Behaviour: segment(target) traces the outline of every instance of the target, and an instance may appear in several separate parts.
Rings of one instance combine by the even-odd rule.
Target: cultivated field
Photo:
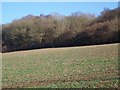
[[[98,87],[96,88],[110,87],[114,87],[114,88],[118,87],[118,59],[118,44],[109,44],[107,45],[86,46],[80,47],[59,48],[40,49],[36,50],[24,51],[15,52],[7,53],[2,54],[2,59],[3,83],[3,87],[6,88],[16,88],[21,87],[21,88],[25,87],[29,87],[36,88],[34,87],[41,88],[80,88],[84,87],[93,88]]]

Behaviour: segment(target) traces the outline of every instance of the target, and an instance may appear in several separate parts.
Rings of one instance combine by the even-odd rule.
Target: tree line
[[[75,46],[90,45],[101,44],[112,43],[116,43],[120,42],[119,37],[119,30],[118,26],[119,14],[120,9],[118,8],[117,8],[113,10],[108,9],[104,9],[98,17],[92,14],[87,14],[79,12],[72,13],[72,14],[68,16],[64,16],[57,13],[55,13],[47,15],[42,14],[38,16],[29,15],[24,17],[20,19],[15,20],[10,23],[2,25],[2,52],[6,52],[22,50],[26,50],[43,48],[56,47],[64,47]]]

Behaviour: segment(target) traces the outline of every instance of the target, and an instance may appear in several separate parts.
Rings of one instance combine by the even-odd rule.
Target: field
[[[2,54],[2,71],[3,75],[2,80],[3,84],[3,88],[31,88],[82,88],[108,88],[117,88],[118,86],[118,79],[119,81],[118,72],[118,57],[119,59],[118,52],[118,44],[109,44],[107,45],[101,45],[87,46],[79,47],[59,48],[40,49],[36,50],[22,51],[7,53]]]

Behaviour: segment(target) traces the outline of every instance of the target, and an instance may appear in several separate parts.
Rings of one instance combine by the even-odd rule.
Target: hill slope
[[[61,88],[74,88],[89,87],[93,88],[94,87],[114,87],[118,87],[118,44],[108,44],[110,45],[105,45],[87,46],[81,47],[61,48],[45,49],[35,50],[25,51],[6,53],[2,54],[3,58],[3,86],[4,88],[8,88],[13,87],[13,88],[24,87],[41,87],[48,88],[46,87],[56,88],[54,87]]]
[[[7,52],[18,51],[27,50],[44,48],[59,47],[78,46],[90,45],[107,44],[114,43],[118,43],[120,42],[119,35],[120,34],[118,30],[118,17],[120,9],[118,8],[117,8],[113,10],[106,9],[101,12],[101,13],[102,14],[97,17],[93,16],[95,15],[80,13],[81,12],[76,12],[69,16],[62,16],[63,18],[59,20],[55,20],[57,19],[54,16],[50,15],[35,16],[31,15],[26,16],[20,19],[14,21],[8,24],[2,25],[2,52]]]

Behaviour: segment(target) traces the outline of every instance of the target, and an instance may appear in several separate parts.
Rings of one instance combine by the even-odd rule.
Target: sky
[[[62,15],[69,15],[73,12],[79,11],[84,13],[88,13],[95,14],[97,17],[100,13],[100,12],[104,10],[104,8],[114,9],[118,7],[118,3],[116,2],[2,2],[2,24],[10,23],[12,21],[16,19],[22,18],[22,17],[30,14],[35,15],[46,14],[44,15],[49,14],[56,12]]]

